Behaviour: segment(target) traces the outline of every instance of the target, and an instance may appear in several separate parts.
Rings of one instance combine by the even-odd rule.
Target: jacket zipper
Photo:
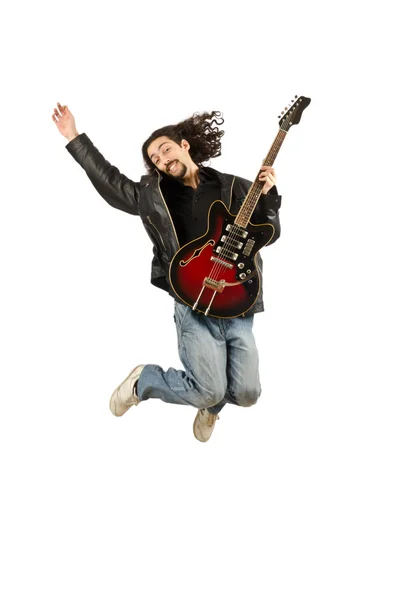
[[[229,211],[229,212],[231,211],[232,197],[232,192],[235,180],[235,176],[234,175],[233,180],[231,186],[230,194]]]
[[[170,213],[161,190],[160,183],[160,175],[158,171],[157,170],[158,176],[158,188],[165,207],[167,211],[170,221],[172,225],[176,240],[178,248],[180,248],[180,244],[179,241],[174,224]]]
[[[164,250],[166,250],[164,242],[162,236],[160,232],[156,226],[151,219],[151,217],[149,216],[147,216],[148,222],[155,228],[159,235],[161,240],[161,242],[163,246]]]

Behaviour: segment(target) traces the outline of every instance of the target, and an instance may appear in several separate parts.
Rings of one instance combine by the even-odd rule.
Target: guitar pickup
[[[221,239],[222,242],[227,242],[229,246],[231,245],[237,248],[237,249],[241,249],[243,246],[243,242],[239,242],[236,240],[232,240],[229,236],[225,235],[223,235]]]
[[[227,235],[223,235],[221,238],[221,242],[228,242],[226,243],[230,246],[233,246],[239,250],[243,247],[243,242],[238,242],[237,240],[233,240]]]
[[[244,230],[238,226],[230,224],[227,224],[226,229],[226,231],[230,231],[234,234],[232,235],[237,235],[245,239],[248,235],[248,231]]]
[[[215,252],[219,254],[221,254],[222,258],[229,258],[229,259],[234,261],[237,260],[238,256],[238,254],[236,253],[234,253],[220,246],[218,246]]]

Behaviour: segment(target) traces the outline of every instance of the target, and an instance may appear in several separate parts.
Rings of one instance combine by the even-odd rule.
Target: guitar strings
[[[232,229],[228,236],[228,237],[217,258],[230,260],[226,252],[233,252],[238,249],[235,246],[235,242],[240,242],[240,237],[238,228],[239,226],[234,223],[232,225]],[[252,197],[256,206],[263,187],[260,182],[255,181],[249,193]],[[209,277],[215,280],[220,275],[227,271],[228,268],[216,262],[210,273]],[[239,217],[247,217],[249,213],[254,211],[248,210],[246,206]]]
[[[242,210],[240,217],[244,217],[247,218],[247,225],[254,210],[262,192],[263,186],[262,182],[258,180],[260,172],[251,187],[244,202],[246,202],[248,196],[252,195],[254,202],[254,207],[252,211],[246,207]],[[280,129],[274,141],[271,149],[262,164],[264,165],[271,166],[274,162],[285,138],[286,132]],[[239,241],[238,229],[236,229],[235,237],[233,234],[233,228],[237,227],[234,221],[232,227],[232,231],[218,256],[220,258],[226,258],[230,260],[226,255],[222,255],[222,251],[225,250],[232,252],[235,250],[233,242]],[[216,262],[210,273],[209,277],[215,280],[219,276],[228,269],[226,267]]]
[[[218,255],[219,260],[226,259],[230,261],[230,259],[227,255],[228,252],[234,253],[238,249],[236,246],[236,241],[238,244],[241,240],[241,236],[236,222],[234,222],[224,245],[221,249]],[[254,208],[253,210],[248,209],[248,207],[243,208],[240,217],[247,218],[248,216],[247,222],[248,221],[256,205],[262,192],[263,186],[261,182],[255,181],[249,193],[251,200],[254,204]],[[208,277],[215,280],[215,279],[228,270],[225,266],[219,263],[215,263]]]

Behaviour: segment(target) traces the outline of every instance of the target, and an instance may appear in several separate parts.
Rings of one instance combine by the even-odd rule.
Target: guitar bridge
[[[217,262],[215,263],[220,264],[224,267],[228,269],[233,269],[233,265],[229,263],[218,258],[212,256],[210,259],[210,261]]]

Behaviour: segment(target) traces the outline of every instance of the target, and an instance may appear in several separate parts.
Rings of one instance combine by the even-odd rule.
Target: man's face
[[[165,172],[168,175],[181,180],[185,175],[187,171],[187,167],[190,157],[188,151],[190,147],[186,140],[181,141],[182,146],[179,145],[165,136],[161,136],[153,141],[148,147],[148,156],[158,170]]]

